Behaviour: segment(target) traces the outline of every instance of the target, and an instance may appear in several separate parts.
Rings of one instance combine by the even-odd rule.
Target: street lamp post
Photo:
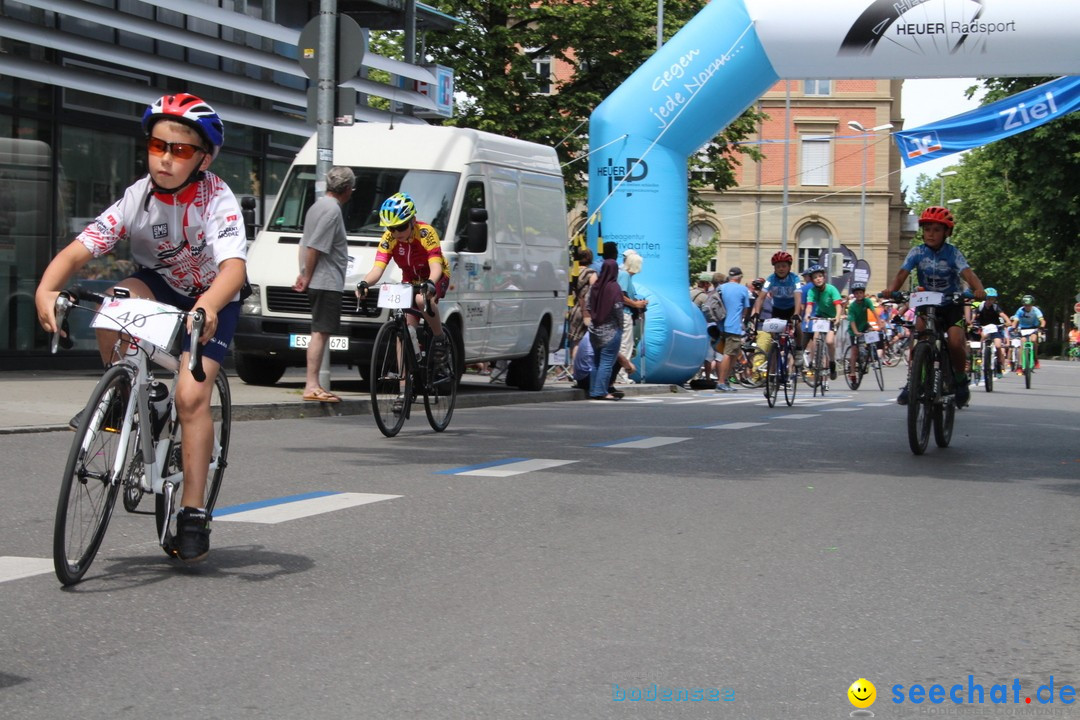
[[[945,177],[954,176],[959,173],[956,171],[942,171],[937,174],[937,176],[940,180],[940,205],[944,207],[945,205]]]
[[[892,125],[888,123],[880,125],[868,129],[856,121],[848,121],[848,126],[852,129],[863,134],[864,141],[860,209],[860,245],[859,260],[865,260],[865,236],[866,202],[867,167],[868,157],[868,141],[871,134],[879,131],[892,129]]]

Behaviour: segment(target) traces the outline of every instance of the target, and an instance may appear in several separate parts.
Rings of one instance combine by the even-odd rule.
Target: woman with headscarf
[[[616,396],[607,392],[609,383],[618,352],[622,333],[623,293],[618,283],[618,266],[614,260],[608,259],[603,262],[597,279],[591,290],[585,313],[585,323],[589,330],[589,337],[594,349],[594,367],[590,379],[589,399],[618,400]]]

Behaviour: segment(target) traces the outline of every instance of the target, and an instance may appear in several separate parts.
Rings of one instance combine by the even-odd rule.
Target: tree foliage
[[[962,197],[962,202],[950,207],[958,221],[953,240],[964,253],[984,284],[998,289],[1001,304],[1011,315],[1023,294],[1031,292],[1052,325],[1068,320],[1080,282],[1076,269],[1080,263],[1080,136],[1080,114],[1073,113],[1042,126],[967,153],[955,168],[959,174],[948,181],[948,195]],[[983,104],[993,102],[1038,85],[1049,78],[993,78],[983,81],[987,91]],[[916,189],[915,213],[940,202],[940,178],[921,176]]]
[[[431,33],[426,39],[426,53],[432,61],[455,68],[455,89],[460,99],[448,124],[484,130],[554,146],[564,164],[569,202],[584,201],[587,185],[588,119],[594,109],[656,51],[656,0],[615,0],[599,3],[564,0],[440,0],[435,4],[441,11],[463,18],[466,23],[447,33]],[[740,154],[755,154],[756,147],[734,145],[754,130],[756,116],[751,111],[720,133],[695,165],[709,171],[709,181],[718,191],[735,185],[734,167]],[[668,39],[706,5],[707,0],[664,0],[664,36]],[[549,93],[542,93],[546,79],[537,76],[534,61],[552,57],[569,64],[570,74],[554,79]]]

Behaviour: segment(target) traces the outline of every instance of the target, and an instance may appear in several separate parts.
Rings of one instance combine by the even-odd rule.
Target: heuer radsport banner
[[[912,129],[895,132],[894,137],[905,165],[910,166],[987,144],[1037,127],[1080,108],[1080,77],[1069,75],[966,113]]]

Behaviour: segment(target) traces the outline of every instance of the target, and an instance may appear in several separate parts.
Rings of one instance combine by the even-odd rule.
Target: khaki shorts
[[[721,338],[716,342],[715,351],[721,355],[735,356],[741,351],[742,343],[742,335],[722,334]]]

